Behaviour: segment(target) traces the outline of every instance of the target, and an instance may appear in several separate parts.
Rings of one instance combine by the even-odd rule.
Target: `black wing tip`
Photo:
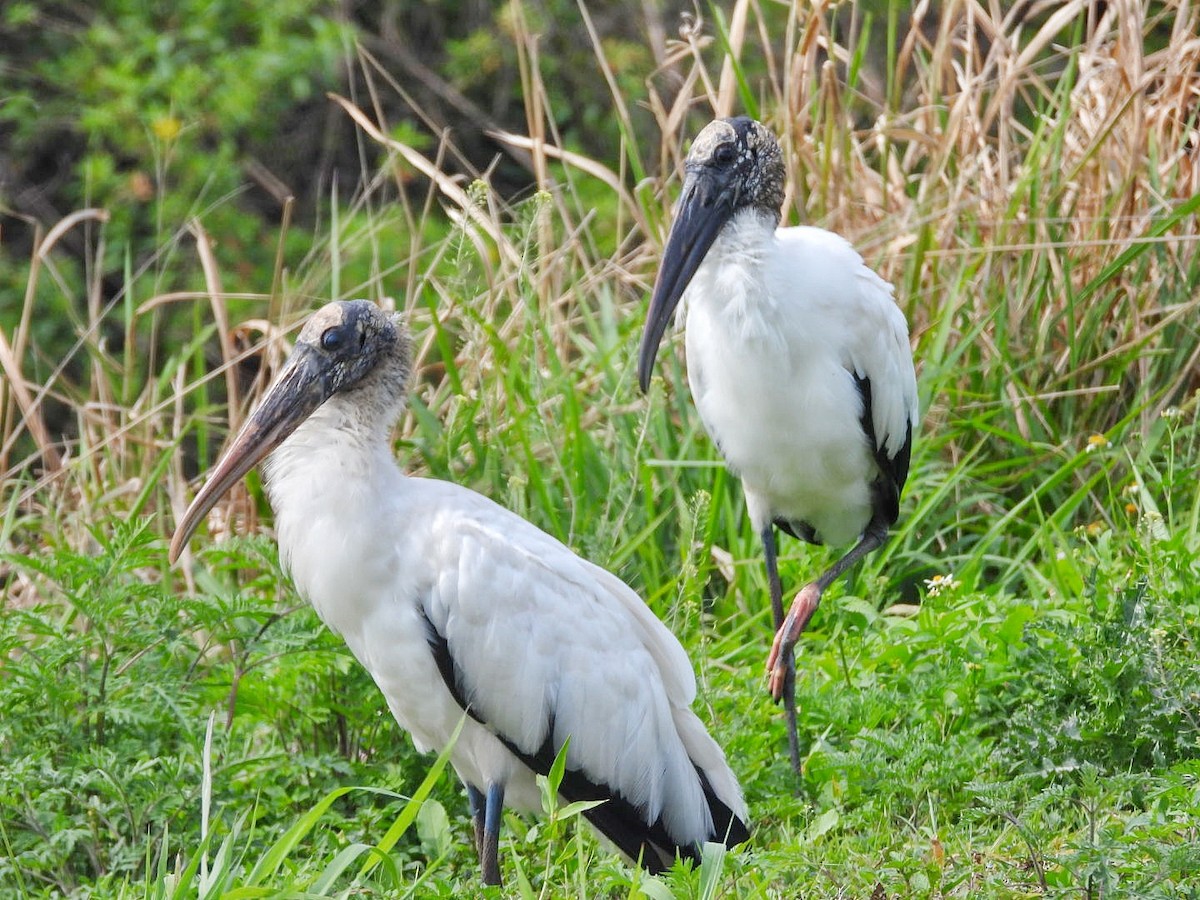
[[[608,796],[607,802],[584,813],[590,824],[630,858],[636,861],[651,874],[661,874],[669,869],[677,859],[687,859],[699,866],[702,858],[701,844],[680,843],[669,836],[662,815],[654,823],[647,823],[636,808],[604,786],[589,785],[601,788]],[[707,839],[731,849],[750,840],[749,825],[713,793],[707,779],[700,773],[714,828]]]
[[[735,817],[732,824],[736,825],[736,829],[732,827],[727,833],[725,844],[729,849],[750,841],[751,833],[748,823],[740,819]]]
[[[719,830],[715,840],[730,849],[749,841],[751,834],[748,823],[737,816],[731,813],[723,831]]]
[[[910,465],[913,431],[912,420],[908,421],[904,443],[894,454],[889,455],[885,447],[879,440],[874,428],[872,387],[869,377],[851,373],[863,402],[861,425],[870,443],[876,463],[881,475],[876,484],[876,513],[889,526],[898,519],[900,497],[907,478]]]
[[[897,494],[901,491],[905,484],[910,470],[911,454],[913,442],[913,426],[911,418],[907,424],[905,440],[895,455],[891,457],[892,473],[893,479],[897,485]]]
[[[578,769],[566,769],[558,791],[567,801],[602,800],[601,804],[582,813],[585,819],[628,858],[637,862],[651,874],[660,874],[668,870],[677,859],[689,859],[698,865],[701,860],[701,846],[676,841],[669,833],[662,815],[648,823],[643,812],[608,785],[594,781]],[[732,848],[748,840],[750,836],[748,825],[715,794],[707,777],[696,769],[713,822],[713,830],[708,838]],[[556,756],[550,736],[535,753],[524,752],[502,736],[496,736],[533,771],[546,774]]]
[[[714,791],[708,778],[704,772],[698,769],[697,770],[713,822],[713,833],[711,839],[724,844],[729,849],[747,841],[750,836],[749,824],[735,813]]]

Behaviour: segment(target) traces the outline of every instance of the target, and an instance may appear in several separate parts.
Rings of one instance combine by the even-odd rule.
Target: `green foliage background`
[[[1019,52],[1050,35],[1016,74],[971,69],[958,53],[982,27],[966,5],[865,4],[718,4],[692,23],[655,4],[217,2],[17,2],[0,9],[0,334],[50,436],[38,438],[8,382],[0,386],[0,585],[0,894],[20,896],[460,896],[478,891],[462,789],[401,735],[367,676],[290,587],[269,536],[269,515],[255,477],[222,508],[182,570],[166,566],[164,537],[239,414],[277,364],[285,325],[330,297],[396,298],[419,341],[420,367],[397,449],[407,471],[458,481],[497,499],[629,581],[682,639],[699,672],[701,711],[743,780],[756,828],[747,848],[652,880],[625,866],[557,807],[541,819],[507,817],[503,850],[508,891],[527,897],[1199,897],[1200,835],[1200,457],[1194,104],[1172,102],[1195,88],[1187,9],[1148,3],[1127,21],[1150,81],[1138,91],[1105,80],[1131,66],[1101,3],[1054,23],[1054,9],[1005,10],[995,29]],[[760,673],[769,627],[762,567],[739,492],[693,415],[678,354],[663,351],[663,386],[636,397],[632,361],[684,137],[707,118],[726,62],[737,107],[766,117],[784,136],[793,170],[789,217],[844,230],[893,282],[913,329],[925,417],[895,539],[832,593],[802,645],[798,691],[807,755],[799,784],[785,766],[779,712],[764,700]],[[531,133],[535,124],[592,168],[520,152],[488,132]],[[784,583],[801,584],[832,552],[785,543]],[[85,206],[105,213],[66,230],[41,254],[53,226]],[[326,94],[348,97],[383,134],[375,140]],[[736,13],[750,9],[744,47],[734,48]]]

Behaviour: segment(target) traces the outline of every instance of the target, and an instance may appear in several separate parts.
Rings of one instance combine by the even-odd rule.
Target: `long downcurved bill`
[[[639,386],[644,393],[648,390],[652,369],[663,335],[680,300],[716,237],[732,215],[732,204],[726,201],[722,187],[714,176],[702,169],[687,175],[675,219],[672,225],[656,280],[639,351],[638,372]]]
[[[182,517],[173,535],[169,552],[169,562],[174,563],[199,524],[218,499],[285,439],[328,398],[326,372],[321,358],[304,346],[298,347],[254,414],[244,425]]]

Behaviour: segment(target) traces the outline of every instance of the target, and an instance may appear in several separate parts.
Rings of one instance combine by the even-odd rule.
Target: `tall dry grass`
[[[643,410],[628,369],[641,304],[653,276],[687,139],[711,116],[749,111],[779,130],[790,166],[786,216],[845,233],[892,282],[914,329],[925,415],[916,464],[986,464],[986,503],[962,495],[954,508],[990,512],[1043,465],[1050,472],[1091,433],[1150,427],[1161,408],[1182,402],[1198,384],[1196,212],[1199,153],[1200,15],[1190,3],[1033,3],[1006,10],[974,2],[892,4],[876,19],[858,6],[740,1],[715,20],[683,19],[676,36],[654,30],[651,51],[660,64],[640,98],[619,95],[601,35],[593,32],[597,72],[609,82],[624,153],[618,159],[593,159],[568,148],[548,114],[551,87],[539,76],[537,37],[515,18],[527,112],[525,133],[498,136],[528,163],[538,195],[515,206],[488,189],[486,172],[448,175],[447,160],[465,167],[447,135],[427,154],[394,139],[377,97],[405,89],[364,49],[357,58],[368,89],[362,97],[333,98],[383,157],[302,262],[286,270],[282,253],[272,285],[243,285],[216,264],[201,223],[182,223],[169,247],[139,271],[126,271],[124,292],[101,306],[101,273],[93,267],[68,278],[55,244],[64,229],[85,227],[93,249],[104,243],[103,210],[77,212],[39,239],[20,323],[0,340],[0,469],[17,488],[7,519],[10,531],[19,510],[76,510],[85,518],[118,497],[131,513],[182,507],[195,464],[205,466],[266,380],[234,377],[248,359],[266,374],[283,353],[286,325],[327,296],[397,297],[413,322],[425,366],[417,404],[438,414],[461,396],[481,398],[473,413],[483,428],[501,431],[531,408],[544,415],[569,403],[557,387],[542,396],[519,392],[496,373],[520,352],[532,372],[570,371],[578,396],[608,398],[578,409],[579,427],[602,444],[621,431],[652,456],[678,453],[663,423],[624,430],[611,417]],[[77,344],[46,379],[31,378],[30,326],[43,291],[60,290],[80,312]],[[188,254],[199,263],[204,290],[145,296],[154,265],[177,264]],[[196,334],[183,348],[158,349],[166,309],[188,308]],[[62,442],[41,424],[47,398],[72,408],[76,434]],[[555,434],[526,441],[529,464],[560,457]],[[401,222],[411,236],[407,255],[383,257],[384,235]],[[233,299],[255,301],[263,314],[249,323],[233,323],[225,307]],[[450,237],[428,244],[423,227],[443,214],[454,224]],[[369,277],[345,284],[341,267],[347,259],[369,259]],[[126,338],[122,355],[110,354],[101,336],[116,319]],[[466,459],[443,466],[469,472],[481,447],[462,446]],[[666,415],[687,420],[688,403],[678,395]],[[609,192],[608,205],[591,205],[597,189]]]

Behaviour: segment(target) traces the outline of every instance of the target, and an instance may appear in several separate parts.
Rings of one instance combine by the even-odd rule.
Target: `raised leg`
[[[501,885],[498,851],[498,841],[504,795],[504,785],[493,783],[488,786],[484,807],[483,826],[479,853],[483,884],[488,885]]]
[[[824,590],[850,567],[884,543],[887,535],[887,525],[873,520],[858,543],[815,581],[802,588],[797,594],[789,611],[777,631],[768,657],[769,689],[774,699],[788,702],[789,696],[794,698],[794,687],[789,687],[789,681],[794,680],[794,647],[819,605]]]
[[[779,692],[775,692],[775,674],[771,672],[771,690],[776,701],[783,701],[786,720],[790,763],[796,774],[801,775],[801,765],[795,697],[795,673],[794,656],[790,648],[781,665]],[[778,572],[774,524],[768,523],[761,532],[760,536],[763,544],[772,608],[773,621],[777,636],[784,623],[781,581]]]

